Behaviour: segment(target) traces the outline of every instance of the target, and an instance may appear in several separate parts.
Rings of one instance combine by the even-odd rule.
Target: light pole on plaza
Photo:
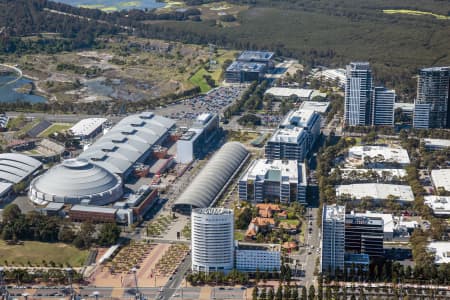
[[[137,274],[137,270],[134,266],[131,270],[131,271],[134,275],[135,285],[136,293],[136,297],[135,295],[136,299],[137,299],[141,300],[142,298],[142,297],[139,291],[138,285]]]
[[[99,296],[99,292],[98,291],[94,291],[92,295],[96,300],[98,300]]]
[[[67,274],[68,279],[70,288],[70,299],[73,300],[74,298],[74,293],[72,283],[72,270],[73,272],[72,268],[66,268],[65,270]]]
[[[0,267],[0,297],[2,296],[6,297],[4,299],[8,300],[9,298],[9,292],[8,294],[7,288],[4,282],[4,268],[2,267]]]

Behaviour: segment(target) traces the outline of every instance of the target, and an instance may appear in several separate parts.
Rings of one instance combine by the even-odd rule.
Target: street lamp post
[[[137,270],[134,266],[131,270],[131,271],[134,275],[135,284],[136,294],[135,298],[139,300],[142,300],[142,296],[140,292],[139,292],[137,276]]]
[[[72,268],[66,268],[65,270],[67,274],[68,279],[70,288],[70,299],[73,300],[75,299],[74,294],[72,282],[72,270],[73,272]]]

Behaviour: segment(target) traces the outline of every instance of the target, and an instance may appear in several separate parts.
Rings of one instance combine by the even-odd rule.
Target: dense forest
[[[96,38],[102,35],[114,35],[119,33],[132,34],[142,37],[154,38],[199,44],[213,43],[221,47],[240,49],[265,49],[274,51],[279,55],[296,58],[308,66],[328,65],[341,67],[352,60],[368,60],[372,64],[377,82],[396,89],[401,98],[411,100],[415,92],[415,81],[413,77],[419,67],[450,64],[450,19],[437,19],[432,16],[392,15],[383,13],[383,9],[405,9],[425,11],[447,16],[450,12],[449,1],[429,0],[372,0],[368,2],[357,2],[350,0],[313,1],[301,0],[229,0],[234,4],[244,4],[250,6],[237,15],[238,26],[222,26],[219,20],[201,20],[201,9],[196,7],[185,10],[160,13],[152,10],[135,10],[106,13],[99,10],[74,7],[45,0],[0,0],[0,52],[17,53],[42,51],[53,52],[98,46]],[[36,39],[19,39],[24,36],[35,35],[41,33],[58,33],[58,37],[53,38],[46,36]],[[186,3],[193,5],[216,1],[206,0],[187,0]]]

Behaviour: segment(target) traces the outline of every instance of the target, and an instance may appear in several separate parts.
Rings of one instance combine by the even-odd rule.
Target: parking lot
[[[198,96],[169,105],[155,109],[155,113],[160,114],[178,121],[178,125],[190,126],[195,118],[200,114],[208,112],[211,113],[220,113],[228,106],[232,104],[235,100],[240,98],[242,93],[245,89],[245,87],[235,86],[229,86],[227,87],[220,87],[212,90],[205,95]]]

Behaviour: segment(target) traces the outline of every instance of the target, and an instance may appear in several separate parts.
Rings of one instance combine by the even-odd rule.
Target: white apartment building
[[[234,265],[234,215],[233,210],[224,208],[201,208],[192,210],[191,219],[191,234],[192,256],[192,272],[206,272],[206,273],[219,271],[225,273],[233,269]]]
[[[281,252],[280,245],[273,245],[269,247],[262,246],[256,245],[238,245],[235,252],[236,256],[236,269],[243,272],[255,272],[256,270],[263,271],[280,271],[281,263]]]

